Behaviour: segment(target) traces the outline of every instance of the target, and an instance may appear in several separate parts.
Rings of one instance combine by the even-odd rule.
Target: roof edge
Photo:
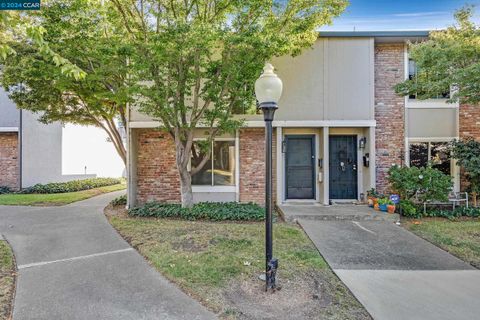
[[[376,38],[389,37],[389,38],[393,37],[404,38],[417,37],[426,38],[429,36],[430,30],[418,30],[408,31],[397,30],[393,31],[319,31],[319,37],[372,37]]]

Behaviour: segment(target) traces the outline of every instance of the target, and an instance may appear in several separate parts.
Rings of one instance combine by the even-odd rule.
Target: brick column
[[[461,104],[459,110],[459,132],[460,138],[472,137],[480,141],[480,107],[478,106],[469,105]]]
[[[261,205],[265,204],[265,132],[263,128],[247,128],[240,130],[239,140],[240,158],[240,196],[239,198],[240,202],[254,202]],[[276,141],[275,137],[276,129],[274,129],[273,136],[274,136],[273,143],[273,198],[276,199]]]
[[[7,187],[13,190],[19,190],[20,186],[20,171],[19,156],[18,133],[0,133],[0,186]]]
[[[480,107],[472,105],[461,104],[459,108],[459,136],[461,139],[468,138],[473,138],[480,141]],[[461,171],[460,178],[460,188],[462,191],[466,190],[468,186],[468,182],[462,169]]]
[[[149,201],[157,201],[169,203],[178,203],[181,201],[180,192],[180,182],[175,159],[175,148],[173,140],[169,134],[155,129],[142,129],[138,131],[137,176],[137,200],[140,205]]]
[[[404,97],[398,96],[395,92],[393,88],[397,83],[404,81],[405,70],[404,72],[404,44],[375,44],[375,117],[377,124],[375,133],[376,137],[376,187],[378,191],[384,193],[388,191],[387,172],[391,165],[396,164],[400,165],[405,149],[404,115],[405,101]]]

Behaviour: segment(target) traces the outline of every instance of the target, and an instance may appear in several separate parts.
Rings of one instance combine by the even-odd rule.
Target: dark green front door
[[[339,136],[329,136],[329,181],[330,199],[357,199],[357,137],[349,135],[343,135]]]
[[[315,199],[315,145],[315,135],[288,135],[286,138],[286,199]]]

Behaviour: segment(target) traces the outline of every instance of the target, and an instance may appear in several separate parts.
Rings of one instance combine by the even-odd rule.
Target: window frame
[[[212,163],[211,184],[209,185],[194,185],[192,182],[192,192],[237,192],[238,181],[239,159],[238,148],[238,142],[236,137],[220,137],[212,139],[211,156]],[[233,185],[214,185],[214,172],[213,168],[214,164],[213,154],[214,150],[213,145],[217,141],[225,141],[234,142],[235,154],[235,168],[234,172],[235,182]],[[194,143],[196,141],[208,140],[202,137],[198,137],[193,139]],[[191,170],[191,155],[190,157],[188,167],[189,170]]]
[[[407,50],[405,67],[406,66],[405,74],[407,80],[414,80],[416,83],[416,79],[418,72],[418,67],[416,66],[416,62],[412,59],[411,59]],[[417,93],[416,93],[412,95],[407,95],[406,98],[410,101],[416,101],[414,102],[423,101],[447,101],[452,95],[452,86],[450,86],[450,89],[446,97],[440,96],[435,97],[424,100],[419,100],[417,97]],[[409,72],[411,71],[410,65],[411,67],[411,62],[414,66],[414,71],[413,73]]]
[[[429,140],[409,140],[407,146],[408,146],[407,150],[408,154],[408,160],[406,163],[410,168],[411,164],[411,150],[410,146],[413,144],[427,144],[427,163],[429,163],[433,160],[431,159],[432,153],[432,144],[437,143],[443,143],[447,144],[452,141],[450,140],[440,140],[433,139]],[[456,178],[456,174],[455,163],[454,159],[452,158],[450,153],[450,176],[454,179]]]

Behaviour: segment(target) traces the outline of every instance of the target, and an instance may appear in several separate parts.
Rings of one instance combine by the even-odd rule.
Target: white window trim
[[[19,128],[17,127],[0,127],[0,132],[4,133],[7,132],[7,133],[12,132],[18,132],[19,130]]]
[[[417,137],[415,138],[407,138],[406,141],[406,152],[405,150],[406,155],[405,162],[406,166],[410,167],[410,144],[421,143],[428,143],[428,161],[430,161],[431,155],[431,143],[448,143],[459,138],[457,137],[447,137],[431,138]],[[450,169],[451,175],[454,185],[454,191],[460,191],[460,169],[452,157],[451,162]]]
[[[235,144],[235,166],[236,164],[235,173],[235,184],[227,186],[213,185],[194,185],[192,182],[192,192],[197,193],[217,192],[234,193],[238,193],[237,190],[239,188],[239,184],[238,180],[239,176],[239,145],[237,137],[219,137],[213,139],[213,142],[218,141],[233,141]],[[193,141],[208,140],[205,138],[194,138]],[[188,165],[188,169],[191,170],[191,158]],[[213,182],[213,172],[212,170],[212,184]]]
[[[200,193],[205,192],[227,192],[232,193],[236,192],[236,185],[228,186],[219,186],[199,185],[192,185],[192,192],[196,192]]]

